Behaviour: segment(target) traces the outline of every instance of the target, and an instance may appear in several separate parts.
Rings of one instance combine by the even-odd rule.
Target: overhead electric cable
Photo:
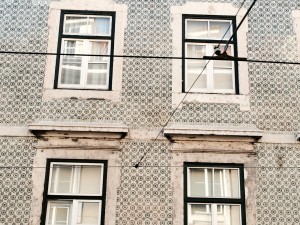
[[[201,58],[185,57],[181,57],[161,56],[149,56],[129,55],[104,55],[84,54],[68,54],[52,53],[48,53],[28,52],[8,52],[0,51],[0,54],[11,54],[40,55],[59,55],[80,56],[95,56],[106,57],[127,58],[143,58],[148,59],[146,58],[153,59],[180,59],[201,60],[207,60],[207,58]],[[273,61],[254,59],[234,58],[227,58],[229,59],[223,58],[211,58],[209,59],[213,61],[216,60],[228,61],[247,62],[253,63],[274,64],[295,65],[300,65],[300,62],[286,61]]]
[[[250,168],[261,169],[299,169],[300,171],[300,166],[296,167],[298,166],[293,167],[291,166],[286,167],[286,166],[263,166],[245,166],[242,168],[246,168],[252,169]],[[0,169],[39,169],[56,168],[52,166],[46,167],[48,166],[41,166],[37,167],[33,166],[34,167],[26,166],[0,166]],[[181,168],[188,167],[190,166],[182,165],[175,166],[165,165],[157,165],[153,166],[147,165],[149,166],[144,166],[142,167],[151,168],[155,168],[159,167],[164,168]],[[102,167],[109,168],[132,168],[132,166],[111,165],[109,166],[104,166]],[[96,167],[100,167],[97,165],[86,165],[86,167],[91,167],[89,168]],[[60,167],[65,167],[62,165],[60,165]],[[64,166],[67,167],[69,166]]]
[[[258,0],[254,0],[244,16],[235,30],[228,41],[227,42],[224,49],[224,52],[226,52],[229,45],[229,44],[233,38],[236,34],[239,29],[246,18],[250,12],[251,10],[254,6],[257,1]]]

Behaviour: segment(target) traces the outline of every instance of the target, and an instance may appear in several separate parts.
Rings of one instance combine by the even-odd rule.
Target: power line
[[[58,55],[79,56],[93,56],[104,57],[125,58],[134,58],[155,59],[179,59],[184,60],[207,60],[207,58],[202,58],[186,57],[166,56],[151,56],[131,55],[104,55],[84,54],[72,54],[56,53],[52,53],[32,52],[26,52],[0,51],[0,54],[11,54],[32,55],[54,55],[58,56]],[[253,59],[233,58],[234,59],[228,58],[210,58],[211,61],[218,60],[227,61],[248,62],[253,63],[274,64],[295,65],[300,65],[300,62],[286,61],[271,61],[265,60]]]
[[[260,169],[300,169],[300,167],[298,166],[294,167],[288,166],[290,167],[278,166],[277,167],[271,166],[245,166],[242,168],[246,169],[249,168],[249,169],[253,168]],[[40,169],[53,168],[57,168],[52,166],[48,167],[44,166],[39,167],[19,166],[0,166],[0,169]],[[192,166],[186,166],[182,165],[182,166],[163,165],[147,166],[141,165],[138,167],[149,168],[187,168]],[[111,165],[113,166],[103,166],[101,167],[110,168],[132,168],[133,166]],[[89,168],[96,167],[100,167],[96,165],[83,165],[86,167],[91,167]],[[66,165],[67,166],[61,165],[59,165],[59,167],[69,167]],[[203,167],[205,167],[204,165]]]
[[[136,163],[134,167],[137,168],[138,168],[140,164],[154,144],[157,140],[159,136],[163,131],[164,129],[168,124],[177,110],[190,92],[197,81],[205,70],[209,63],[210,63],[211,59],[209,59],[203,68],[201,72],[194,81],[182,99],[177,106],[173,111],[166,122],[165,123],[160,130],[158,134],[150,146],[145,152],[138,162]],[[227,33],[232,25],[232,22],[229,27],[226,31],[221,39],[221,41],[224,39]],[[242,4],[240,6],[236,14],[236,17],[244,4],[246,0],[244,0]],[[253,4],[252,7],[248,9],[246,15],[250,12],[249,11],[253,8]],[[232,34],[230,40],[235,35],[236,31]],[[242,20],[237,29],[240,27],[240,24],[245,20]],[[256,1],[258,0],[254,0],[254,4]],[[220,46],[220,42],[219,45],[217,46]],[[212,57],[214,55],[213,53]]]
[[[235,30],[228,41],[227,42],[224,48],[224,52],[226,52],[229,45],[229,44],[233,38],[236,34],[242,24],[250,12],[251,10],[254,6],[257,0],[254,0],[244,16]]]

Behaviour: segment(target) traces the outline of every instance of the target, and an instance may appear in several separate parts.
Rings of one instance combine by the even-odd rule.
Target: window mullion
[[[106,83],[107,88],[109,85],[109,73],[111,61],[111,57],[110,56],[107,60],[107,67],[106,76],[107,76]],[[108,55],[111,55],[111,41],[108,41]]]
[[[77,215],[78,217],[77,213],[78,205],[78,200],[73,200],[71,215],[71,221],[70,225],[76,225],[77,223]]]
[[[52,220],[51,225],[55,225],[55,221],[54,223],[56,216],[56,208],[58,207],[54,206],[53,209]],[[51,210],[50,208],[49,210]]]
[[[226,179],[227,175],[226,177],[226,171],[227,170],[223,169],[223,173],[221,185],[222,185],[222,191],[223,191],[222,195],[223,197],[230,196],[229,193],[226,192],[231,189],[228,189],[231,188],[230,184],[231,186],[230,179],[227,183]],[[228,185],[229,188],[227,188]]]
[[[206,196],[209,196],[209,192],[208,181],[208,173],[206,168],[205,170],[205,192]]]
[[[184,84],[185,82],[185,86],[184,89],[186,93],[188,89],[187,82],[188,79],[187,78],[188,74],[187,76],[187,60],[185,59],[184,58],[185,62],[185,66],[184,70],[185,72],[184,77],[185,81]],[[185,58],[187,58],[187,44],[185,41],[184,45],[185,43]]]
[[[82,71],[81,76],[81,86],[84,88],[86,88],[87,77],[88,67],[88,58],[91,56],[83,56],[82,70],[80,71]],[[84,54],[90,54],[90,44],[89,40],[85,39],[87,40],[84,40],[84,45],[83,45],[85,50],[89,50]]]
[[[82,166],[78,166],[80,167],[76,167],[76,182],[74,182],[74,186],[75,192],[73,192],[77,194],[79,193],[80,181],[81,172]]]
[[[212,86],[213,82],[213,60],[210,60],[207,66],[207,77],[208,87],[208,91],[211,92],[213,91],[213,84]],[[212,44],[208,44],[207,47],[207,54],[208,56],[212,56],[213,55]]]
[[[214,178],[215,172],[214,171],[214,167],[212,170],[212,196],[215,196],[215,186],[214,188],[215,184],[214,186],[215,183]]]
[[[54,181],[55,179],[54,188],[54,192],[57,192],[58,184],[58,175],[60,171],[60,169],[58,166],[57,171],[55,174]],[[53,170],[51,170],[52,175],[53,177]],[[48,194],[50,192],[48,189]],[[53,164],[52,167],[53,169]]]
[[[73,174],[72,178],[71,187],[71,192],[72,194],[76,194],[77,192],[76,188],[77,184],[76,186],[77,182],[77,172],[78,174],[77,169],[78,169],[77,166],[73,166],[72,169]]]
[[[211,207],[212,222],[212,225],[217,225],[217,204],[212,204]]]

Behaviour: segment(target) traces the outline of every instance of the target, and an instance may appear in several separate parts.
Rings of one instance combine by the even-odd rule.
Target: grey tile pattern
[[[46,56],[8,55],[0,54],[0,69],[1,95],[0,113],[1,123],[11,126],[18,124],[28,124],[35,120],[80,121],[121,120],[128,125],[135,128],[150,127],[159,127],[165,122],[172,111],[171,106],[171,91],[172,77],[171,60],[165,59],[141,59],[125,58],[123,70],[122,98],[119,104],[104,100],[64,100],[42,101],[42,93]],[[177,112],[173,121],[180,122],[187,122],[248,123],[256,124],[260,129],[275,131],[294,131],[299,129],[300,116],[296,112],[299,107],[299,87],[297,83],[299,79],[299,66],[295,66],[271,64],[249,63],[249,69],[251,112],[241,112],[237,104],[185,104],[183,108]],[[259,1],[249,16],[248,57],[252,59],[261,59],[291,61],[296,61],[296,39],[293,29],[291,10],[300,8],[296,0],[290,0],[283,3],[279,1]],[[170,5],[183,5],[186,1],[175,0],[163,1],[116,0],[117,3],[129,4],[128,24],[125,34],[124,54],[160,56],[172,56],[172,32],[170,26]],[[48,34],[47,21],[49,1],[2,1],[0,5],[1,25],[0,48],[4,51],[29,51],[46,52]],[[242,1],[233,0],[212,1],[208,2],[231,2],[237,8]],[[245,5],[249,6],[251,2],[247,0]]]
[[[141,142],[124,142],[121,159],[123,167],[121,171],[121,184],[118,190],[117,221],[116,225],[131,224],[142,224],[169,225],[173,224],[172,220],[173,200],[170,178],[170,166],[168,162],[171,156],[169,155],[168,150],[170,144],[168,142],[156,143],[149,149],[151,142]],[[146,150],[150,152],[148,153],[138,169],[133,167],[140,159]]]
[[[26,125],[37,120],[70,121],[121,121],[133,128],[156,128],[164,124],[171,112],[172,61],[168,59],[142,59],[124,58],[121,103],[114,103],[104,100],[77,100],[73,99],[46,101],[42,100],[44,73],[46,60],[46,56],[0,54],[0,123],[7,126]],[[225,104],[193,103],[185,104],[175,115],[172,122],[183,123],[255,124],[262,130],[280,132],[295,131],[300,129],[299,101],[300,87],[300,67],[288,65],[249,63],[249,72],[251,111],[243,113],[237,104]],[[117,224],[172,224],[173,202],[172,190],[170,186],[170,168],[164,167],[169,165],[171,157],[168,152],[169,144],[164,142],[154,145],[144,162],[145,167],[137,169],[129,167],[136,163],[150,142],[123,142],[121,178],[121,183],[118,191]],[[290,225],[299,224],[299,215],[295,209],[299,208],[299,168],[288,168],[299,166],[299,147],[274,145],[259,145],[259,166],[268,167],[258,169],[257,225],[278,224]],[[269,60],[296,61],[296,37],[293,30],[291,10],[300,8],[299,0],[259,1],[249,17],[248,50],[248,57],[252,59]],[[28,224],[31,200],[31,168],[35,142],[33,139],[3,138],[0,142],[1,161],[0,180],[0,224]],[[115,2],[128,5],[128,23],[125,34],[124,54],[133,55],[172,56],[172,36],[170,12],[170,6],[185,4],[186,0],[115,0]],[[48,34],[47,19],[50,0],[2,0],[0,4],[0,51],[20,51],[47,52]],[[221,2],[232,3],[236,8],[243,0],[194,0],[200,2]],[[17,166],[27,167],[15,169],[6,166]],[[251,1],[247,0],[246,6],[250,5]]]
[[[256,202],[257,208],[257,225],[272,224],[277,224],[292,225],[300,223],[300,217],[299,213],[300,203],[300,167],[299,169],[300,161],[300,147],[296,145],[282,145],[280,146],[273,144],[258,145],[258,158],[259,156],[257,175],[258,173],[258,189]]]
[[[0,138],[0,187],[0,224],[6,225],[19,224],[28,224],[29,222],[31,205],[32,183],[31,179],[33,158],[35,154],[34,147],[36,142],[33,138],[28,139],[14,138]]]

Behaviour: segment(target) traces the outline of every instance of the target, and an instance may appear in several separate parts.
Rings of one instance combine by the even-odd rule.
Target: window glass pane
[[[206,89],[207,87],[207,81],[206,68],[203,72],[202,71],[204,67],[205,67],[207,61],[203,60],[193,60],[190,59],[186,60],[186,88],[188,91],[197,78],[201,73],[202,72],[202,75],[201,75],[193,86],[192,90],[191,91],[199,89]],[[187,47],[187,56],[185,57],[192,58],[202,58],[206,53],[206,46],[204,45],[200,45],[188,44]]]
[[[199,45],[191,44],[187,44],[187,56],[185,57],[192,58],[204,58],[202,57],[206,55],[206,45]],[[205,61],[203,60],[197,60],[199,61],[205,64]]]
[[[206,169],[207,171],[207,185],[208,189],[207,192],[207,196],[213,196],[213,184],[212,186],[213,182],[213,178],[212,173],[213,175],[213,170],[211,169]]]
[[[212,169],[198,168],[191,168],[190,171],[190,184],[189,182],[190,188],[190,196],[199,197],[208,197],[212,196],[213,191],[212,190]]]
[[[236,169],[225,169],[224,172],[224,185],[223,183],[224,189],[224,196],[226,197],[239,198],[239,179],[238,170]]]
[[[196,197],[223,197],[238,198],[240,197],[239,182],[239,169],[222,169],[200,168],[189,168],[189,181],[188,179],[189,196]]]
[[[238,169],[215,169],[214,172],[214,197],[223,197],[238,198],[240,197],[239,190],[239,174]]]
[[[213,85],[214,89],[228,89],[232,90],[233,88],[233,75],[232,70],[230,67],[229,69],[225,68],[214,68],[214,80]]]
[[[99,165],[93,165],[89,166],[83,165],[70,165],[64,164],[66,165],[53,165],[51,183],[50,189],[50,193],[61,194],[72,194],[93,195],[101,195],[102,181],[102,167]]]
[[[100,195],[101,187],[102,167],[94,165],[92,166],[81,166],[80,178],[79,185],[79,189],[78,193],[81,194],[96,194]]]
[[[86,225],[90,225],[99,224],[98,221],[99,221],[100,213],[100,203],[98,202],[78,202],[77,222],[77,224]]]
[[[217,22],[211,21],[209,22],[210,30],[209,38],[215,39],[219,39],[228,40],[231,36],[231,28],[229,29],[224,38],[223,37],[229,27],[231,23],[232,22]]]
[[[61,76],[60,84],[80,84],[80,80],[82,65],[82,56],[78,56],[74,55],[75,56],[67,55],[62,55]],[[83,43],[82,41],[70,40],[65,40],[63,43],[63,53],[70,54],[82,54],[83,47]]]
[[[72,181],[73,175],[72,177],[73,171],[72,166],[66,165],[53,165],[52,171],[52,175],[50,187],[50,193],[70,193],[72,188]]]
[[[214,67],[229,68],[231,69],[232,67],[232,63],[233,62],[229,61],[215,60],[213,63]]]
[[[62,65],[61,80],[61,84],[80,84],[80,76],[81,70],[80,72],[81,66],[81,64],[74,64],[64,63],[63,67]]]
[[[219,205],[217,206],[219,210],[217,212],[217,225],[241,225],[241,219],[240,210],[240,206],[238,205]]]
[[[219,67],[232,68],[233,66],[233,62],[228,60],[228,61],[215,60],[213,63],[214,67]],[[232,50],[234,49],[229,45],[226,52],[228,54],[226,55],[232,56],[234,55]],[[220,49],[223,54],[224,51],[224,47],[225,47],[224,45],[220,45]]]
[[[191,39],[203,39],[208,37],[208,23],[209,22],[205,21],[187,20],[186,34],[186,38]]]
[[[202,63],[196,60],[187,60],[186,63],[186,80],[187,84],[186,85],[188,91],[192,85],[194,85],[193,86],[192,90],[201,88],[202,89],[206,89],[207,87],[207,80],[206,69],[202,72],[203,68],[204,68]],[[197,80],[195,83],[196,78]],[[200,75],[201,73],[201,76],[198,75]]]
[[[107,85],[108,77],[108,64],[100,63],[94,63],[88,65],[88,69],[87,84],[90,85]]]
[[[194,169],[190,169],[190,196],[206,196],[206,190],[205,173],[205,169],[197,168],[192,168]]]
[[[64,34],[68,34],[91,35],[108,36],[110,35],[111,23],[111,18],[109,17],[103,17],[83,16],[66,16],[66,18],[64,24]]]
[[[211,205],[205,204],[188,204],[188,224],[191,225],[211,225],[212,223]]]
[[[71,16],[66,16],[66,18],[64,24],[64,33],[67,34],[87,34],[87,25],[88,19],[87,17]]]
[[[106,36],[110,35],[110,18],[102,17],[89,17],[88,20],[88,34],[104,36]]]
[[[214,172],[214,197],[219,197],[224,196],[223,193],[223,170],[215,169]]]
[[[63,202],[59,203],[50,203],[50,206],[48,218],[48,225],[54,225],[52,224],[59,225],[67,225],[69,224],[70,216],[71,203]]]
[[[109,42],[104,41],[100,42],[92,41],[90,43],[90,54],[97,55],[109,55]],[[89,62],[104,62],[102,61],[108,62],[110,58],[109,57],[97,56],[90,56],[89,58]]]

